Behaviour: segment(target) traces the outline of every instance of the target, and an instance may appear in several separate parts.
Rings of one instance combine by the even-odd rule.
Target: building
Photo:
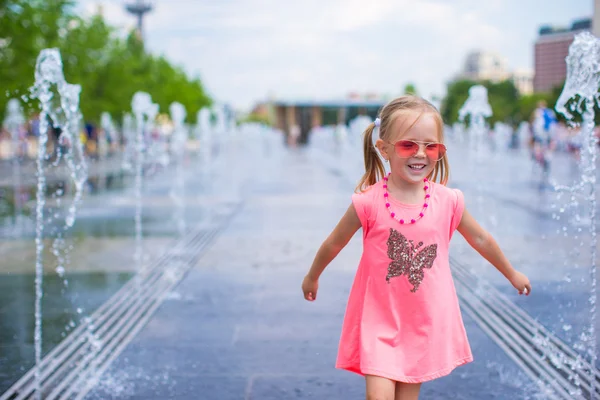
[[[456,79],[468,79],[476,82],[489,81],[496,83],[511,79],[520,94],[531,94],[533,91],[533,71],[526,69],[518,69],[512,72],[508,68],[506,59],[497,53],[478,51],[473,51],[467,55],[463,70]]]
[[[528,95],[533,93],[533,82],[534,74],[533,70],[521,68],[513,71],[511,78],[515,86],[521,95]]]
[[[299,141],[305,144],[308,140],[308,135],[312,128],[322,126],[329,125],[346,124],[359,115],[369,116],[370,118],[375,119],[379,110],[386,104],[386,101],[374,99],[362,99],[355,97],[346,99],[327,101],[310,100],[306,101],[273,101],[271,105],[274,117],[274,124],[276,128],[282,130],[286,135],[290,134],[291,130],[295,127],[299,128],[300,134]]]
[[[510,74],[507,67],[507,63],[505,58],[493,52],[473,51],[467,55],[462,73],[460,74],[460,78],[476,81],[485,81],[500,82],[510,78]]]
[[[566,66],[565,59],[568,54],[569,47],[573,41],[575,35],[583,31],[592,31],[592,19],[581,19],[573,22],[570,28],[566,28],[547,26],[542,26],[539,30],[539,36],[535,44],[534,63],[534,75],[533,88],[535,92],[549,92],[555,87],[562,85],[566,77]]]
[[[593,33],[596,37],[600,37],[600,0],[594,0],[594,5],[593,26]]]

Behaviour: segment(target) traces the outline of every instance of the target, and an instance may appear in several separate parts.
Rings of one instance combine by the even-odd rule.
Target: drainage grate
[[[479,279],[462,264],[451,258],[452,269],[462,307],[496,343],[538,384],[547,398],[560,400],[587,399],[600,398],[600,371],[592,366],[580,355],[488,283]],[[591,387],[595,386],[595,395]],[[590,379],[593,371],[594,379]]]
[[[190,231],[180,239],[164,254],[133,277],[115,294],[74,331],[43,358],[40,364],[41,386],[42,397],[46,400],[63,399],[82,399],[95,384],[104,371],[147,322],[163,301],[165,297],[197,261],[211,241],[225,226],[239,206],[234,204],[229,211],[215,217],[216,221],[209,227],[199,227]],[[30,370],[0,397],[0,400],[36,399],[35,367]]]

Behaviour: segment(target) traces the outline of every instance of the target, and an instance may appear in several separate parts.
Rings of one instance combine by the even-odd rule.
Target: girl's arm
[[[361,226],[361,222],[352,203],[348,208],[346,212],[332,232],[323,243],[318,250],[311,267],[303,282],[302,287],[305,299],[311,301],[316,299],[316,294],[318,287],[318,280],[323,271],[347,244]]]
[[[514,287],[518,290],[520,295],[524,293],[528,295],[531,293],[531,285],[528,278],[520,272],[514,269],[499,247],[492,235],[482,228],[468,211],[465,209],[462,216],[461,221],[457,229],[470,245],[508,279]]]

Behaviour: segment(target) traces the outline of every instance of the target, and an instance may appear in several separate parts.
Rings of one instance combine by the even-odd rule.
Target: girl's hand
[[[302,290],[304,294],[304,298],[309,301],[313,301],[316,300],[316,296],[318,288],[318,280],[313,279],[311,278],[307,275],[304,279],[302,285]]]
[[[517,289],[520,295],[522,294],[529,295],[531,292],[531,285],[527,276],[517,270],[510,279],[511,284]]]

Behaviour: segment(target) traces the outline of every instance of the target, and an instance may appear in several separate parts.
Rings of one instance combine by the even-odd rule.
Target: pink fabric
[[[431,380],[448,374],[456,367],[473,360],[462,318],[449,265],[449,242],[461,219],[464,208],[464,199],[461,191],[431,182],[429,206],[424,217],[415,224],[402,225],[391,217],[385,206],[383,180],[351,198],[363,228],[363,253],[349,297],[340,340],[336,367],[360,374],[376,375],[403,382],[415,383]],[[387,283],[388,267],[392,260],[388,254],[397,257],[397,253],[387,253],[392,229],[416,245],[424,243],[413,255],[433,244],[438,244],[431,268],[423,268],[424,276],[415,293],[407,275],[392,276]],[[410,220],[421,211],[422,205],[406,205],[390,197],[389,201],[398,216]],[[409,260],[418,260],[413,256],[409,256]]]

